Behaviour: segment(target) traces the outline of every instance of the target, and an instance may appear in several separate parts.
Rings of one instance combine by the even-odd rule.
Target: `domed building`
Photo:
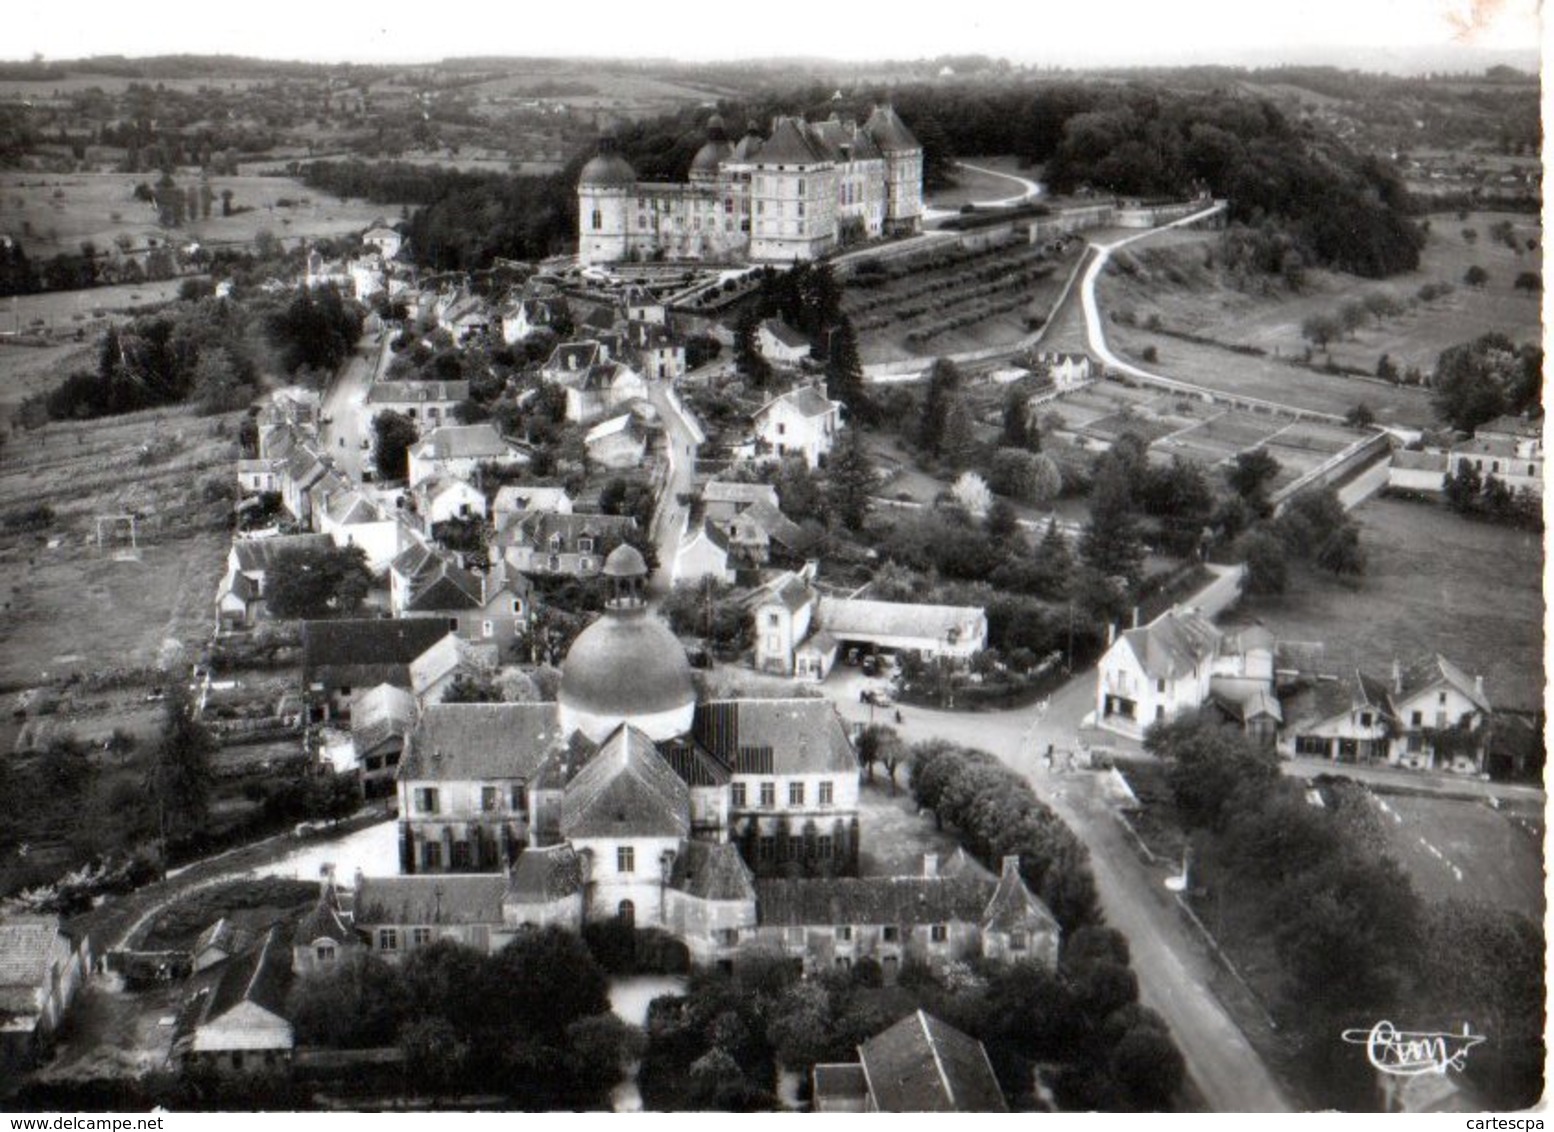
[[[602,743],[621,725],[628,722],[657,743],[691,731],[695,710],[695,690],[684,648],[662,620],[649,614],[639,592],[648,572],[642,554],[625,543],[608,555],[601,574],[615,587],[615,596],[607,602],[604,614],[577,637],[564,660],[557,702],[562,733],[580,732],[594,743]]]

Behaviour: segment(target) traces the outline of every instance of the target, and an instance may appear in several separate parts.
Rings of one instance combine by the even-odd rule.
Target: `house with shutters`
[[[607,555],[627,538],[637,533],[636,521],[628,516],[542,512],[521,512],[498,530],[492,542],[492,555],[499,553],[510,569],[527,574],[566,575],[581,578],[595,576],[600,573]]]
[[[372,419],[384,411],[392,411],[409,418],[424,431],[457,421],[453,414],[454,407],[470,398],[469,381],[377,381],[368,390],[359,431],[364,436],[372,436]]]
[[[279,929],[273,927],[245,952],[223,963],[215,983],[196,992],[188,1031],[174,1041],[174,1051],[185,1067],[204,1066],[225,1074],[253,1075],[285,1072],[290,1064],[294,1047],[294,1031],[286,1016],[285,1003],[291,980],[291,951],[281,942]]]
[[[811,470],[824,466],[842,426],[841,415],[844,403],[828,398],[824,385],[807,384],[773,398],[757,409],[753,416],[754,434],[759,449],[776,456],[800,455]]]
[[[500,559],[483,572],[464,568],[447,555],[435,555],[426,560],[409,581],[406,596],[398,611],[399,617],[440,619],[462,640],[490,645],[502,653],[527,633],[534,616],[534,583]]]

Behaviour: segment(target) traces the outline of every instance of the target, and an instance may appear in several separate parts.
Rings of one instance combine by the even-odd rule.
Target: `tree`
[[[989,537],[999,543],[1006,544],[1018,535],[1020,528],[1019,515],[1012,503],[1002,497],[995,497],[986,514],[984,524]]]
[[[494,675],[480,675],[468,673],[457,673],[443,693],[439,702],[446,703],[494,703],[503,701],[504,697]]]
[[[1516,290],[1525,291],[1530,294],[1537,294],[1541,292],[1541,273],[1533,271],[1525,271],[1518,274],[1513,285]]]
[[[956,502],[974,517],[980,518],[986,515],[992,503],[992,494],[983,478],[974,471],[966,471],[961,474],[952,486],[951,493]]]
[[[284,368],[292,374],[304,366],[321,373],[330,373],[350,355],[361,334],[363,319],[361,311],[353,302],[348,303],[332,284],[317,288],[300,287],[286,307],[269,317],[267,328],[272,343],[281,351]]]
[[[1153,1026],[1139,1025],[1128,1030],[1113,1049],[1109,1061],[1110,1071],[1121,1088],[1130,1108],[1139,1111],[1171,1111],[1185,1076],[1185,1061],[1167,1032]]]
[[[826,501],[830,516],[848,530],[861,533],[872,505],[871,499],[878,476],[861,430],[855,426],[844,429],[840,445],[832,453],[827,471]]]
[[[1279,475],[1281,467],[1277,460],[1265,449],[1257,448],[1238,453],[1227,477],[1232,490],[1258,512],[1266,509],[1266,492],[1268,484]]]
[[[1137,521],[1132,510],[1133,485],[1128,479],[1126,466],[1116,461],[1103,461],[1099,468],[1091,493],[1089,518],[1081,535],[1079,556],[1082,563],[1103,578],[1120,579],[1125,588],[1130,590],[1139,581],[1144,552],[1137,531]]]
[[[1466,285],[1476,288],[1482,288],[1487,282],[1490,274],[1481,266],[1476,264],[1470,266],[1464,274],[1463,281]]]
[[[788,455],[782,459],[773,478],[773,483],[778,495],[780,508],[786,515],[825,518],[825,496],[803,455]]]
[[[1010,387],[1006,394],[1002,412],[1002,428],[998,443],[1003,448],[1036,452],[1040,450],[1040,433],[1030,418],[1029,394],[1018,385]]]
[[[759,349],[758,334],[761,322],[760,310],[752,302],[742,310],[736,322],[734,352],[736,368],[755,388],[763,388],[770,382],[772,375],[771,366]]]
[[[291,1020],[298,1043],[336,1048],[368,1048],[395,1045],[399,1037],[406,1004],[400,972],[369,950],[349,948],[334,966],[304,976],[293,985],[287,1001],[287,1017]]]
[[[312,619],[349,616],[357,611],[374,582],[363,547],[354,545],[339,547],[285,549],[279,553],[266,573],[264,599],[272,616],[284,619]]]
[[[1047,506],[1057,497],[1062,487],[1061,473],[1050,456],[1018,448],[1002,447],[995,451],[990,462],[988,480],[990,488],[1002,495],[1038,506]]]
[[[693,371],[716,360],[721,353],[722,345],[717,339],[708,334],[690,335],[685,344],[687,370]]]
[[[163,833],[177,835],[195,833],[203,828],[209,812],[209,799],[213,781],[211,758],[218,747],[214,739],[196,716],[181,678],[170,683],[165,705],[162,731],[156,747],[149,785],[151,794],[156,799]]]
[[[1249,593],[1261,595],[1281,595],[1287,587],[1288,573],[1284,543],[1264,527],[1260,526],[1247,533],[1241,544],[1241,553],[1246,566],[1246,588]]]
[[[1374,414],[1366,402],[1360,402],[1349,410],[1344,420],[1349,426],[1357,428],[1368,428],[1374,424],[1375,419]]]
[[[1207,715],[1189,714],[1167,722],[1152,724],[1145,733],[1144,748],[1167,765],[1167,780],[1186,827],[1221,830],[1234,811],[1229,803],[1243,787],[1255,794],[1280,778],[1278,756],[1270,749],[1262,748],[1237,731],[1221,725]]]
[[[963,469],[975,462],[977,446],[969,409],[963,397],[957,393],[951,396],[946,407],[938,454],[950,469]]]
[[[942,358],[936,360],[930,370],[927,389],[916,436],[919,445],[923,452],[931,456],[938,456],[942,449],[946,418],[951,402],[958,392],[961,384],[961,373],[952,361]]]
[[[1439,355],[1431,382],[1434,406],[1440,417],[1457,429],[1469,432],[1499,415],[1541,411],[1542,350],[1534,345],[1516,346],[1506,335],[1493,331],[1474,340],[1449,347]]]
[[[1354,577],[1362,575],[1366,569],[1367,558],[1359,540],[1359,530],[1352,524],[1346,524],[1326,539],[1318,548],[1314,560],[1318,566],[1336,575]]]
[[[1352,335],[1364,324],[1368,310],[1362,301],[1352,300],[1341,305],[1338,318],[1344,333]]]
[[[1318,313],[1310,316],[1303,321],[1301,327],[1302,336],[1313,343],[1320,349],[1325,349],[1331,341],[1340,336],[1344,329],[1340,321],[1332,315]]]
[[[408,456],[410,448],[419,438],[419,432],[414,421],[407,417],[391,410],[384,410],[373,417],[374,447],[373,451],[374,463],[381,478],[388,481],[399,481],[408,478]]]
[[[850,321],[844,317],[826,332],[828,347],[824,370],[826,375],[828,392],[846,405],[853,421],[861,421],[873,415],[864,384],[862,364],[855,332]],[[828,274],[830,265],[822,265]]]
[[[404,1056],[404,1063],[409,1082],[413,1088],[436,1094],[449,1091],[461,1083],[469,1055],[469,1047],[452,1024],[437,1014],[411,1018],[400,1032],[398,1045]]]
[[[1395,317],[1403,312],[1402,306],[1389,294],[1385,292],[1370,292],[1361,301],[1365,311],[1375,319],[1378,326],[1388,317]]]

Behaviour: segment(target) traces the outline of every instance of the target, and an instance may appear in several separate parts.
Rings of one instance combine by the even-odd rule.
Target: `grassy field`
[[[13,297],[0,308],[0,331],[24,334],[45,334],[56,338],[66,334],[74,338],[77,332],[91,342],[109,321],[164,304],[177,298],[184,280],[203,276],[182,276],[177,278],[155,282],[112,285],[81,290],[48,292]],[[10,371],[4,356],[0,356],[0,397],[10,400]]]
[[[1401,795],[1371,796],[1371,802],[1378,809],[1387,838],[1387,851],[1405,869],[1420,895],[1430,902],[1452,898],[1483,901],[1542,920],[1545,908],[1541,847],[1535,838],[1484,803],[1465,800]]]
[[[224,519],[227,502],[205,497],[207,482],[227,483],[235,456],[235,419],[199,418],[183,410],[163,410],[75,425],[55,425],[11,437],[0,472],[0,517],[39,503],[54,508],[54,522],[38,532],[8,532],[0,536],[0,684],[19,688],[68,671],[155,665],[173,640],[192,655],[209,635],[215,589],[229,541]],[[140,559],[122,561],[96,548],[94,519],[98,514],[139,512]],[[113,705],[102,725],[110,729],[121,705]],[[154,456],[140,455],[149,444]],[[226,435],[216,435],[219,420]]]
[[[932,818],[919,814],[906,784],[907,772],[898,768],[898,779],[902,784],[896,796],[892,797],[883,770],[876,768],[874,785],[864,784],[860,791],[859,817],[861,846],[860,876],[920,875],[924,853],[937,853],[942,862],[954,853],[959,845],[951,834],[936,830]]]
[[[160,228],[153,205],[133,198],[136,185],[157,180],[153,174],[89,173],[64,174],[14,173],[0,176],[0,229],[18,236],[33,262],[64,252],[77,253],[83,241],[92,241],[100,252],[112,251],[119,236],[127,237],[137,249],[146,248],[148,240],[186,242],[193,240],[212,245],[250,242],[261,229],[287,240],[333,236],[361,230],[378,218],[393,218],[398,208],[354,199],[341,200],[312,191],[294,179],[280,177],[234,176],[213,178],[210,186],[216,195],[210,219],[194,220],[175,230]],[[252,210],[223,218],[220,197],[224,190],[233,191],[232,207]],[[174,175],[179,186],[199,186],[198,173],[184,170]],[[280,204],[282,199],[294,202],[289,208]]]
[[[96,347],[94,343],[69,341],[47,346],[26,346],[0,341],[0,422],[8,422],[19,403],[29,395],[52,387],[76,368],[91,368],[95,363]]]
[[[1276,357],[1301,357],[1309,344],[1299,335],[1302,322],[1314,314],[1332,313],[1344,303],[1375,292],[1401,301],[1416,300],[1414,308],[1399,316],[1367,323],[1328,350],[1336,364],[1373,373],[1383,353],[1401,368],[1415,366],[1428,375],[1442,349],[1495,329],[1521,342],[1539,335],[1540,300],[1513,288],[1517,274],[1539,269],[1539,252],[1525,249],[1526,239],[1542,240],[1537,219],[1521,214],[1472,213],[1462,222],[1453,214],[1431,216],[1432,229],[1417,271],[1376,282],[1313,269],[1301,294],[1254,295],[1228,287],[1221,273],[1204,266],[1220,238],[1215,234],[1181,230],[1151,238],[1146,247],[1128,250],[1137,271],[1130,277],[1111,270],[1100,281],[1099,296],[1104,310],[1132,309],[1140,324],[1157,315],[1165,328],[1208,337],[1223,343],[1256,346]],[[1321,402],[1331,401],[1322,391],[1345,379],[1318,374],[1114,325],[1107,332],[1132,354],[1153,343],[1160,352],[1162,371],[1197,381],[1185,371],[1202,371],[1207,385],[1241,376],[1249,394],[1287,382],[1295,395]],[[1395,404],[1384,387],[1361,385],[1331,387],[1331,397],[1353,404],[1360,389],[1374,408]],[[1519,254],[1489,238],[1489,227],[1500,220],[1510,220],[1523,248]],[[1454,293],[1427,303],[1417,302],[1416,293],[1425,283],[1452,283]],[[1488,284],[1475,290],[1462,283],[1467,268],[1476,263],[1488,272]],[[1463,237],[1464,228],[1478,232],[1472,242]]]
[[[1355,510],[1369,564],[1363,581],[1357,588],[1299,568],[1292,570],[1289,589],[1283,596],[1243,598],[1235,619],[1258,619],[1283,640],[1325,643],[1326,664],[1335,670],[1360,666],[1385,676],[1393,663],[1440,651],[1471,675],[1483,674],[1490,699],[1500,707],[1531,708],[1542,706],[1545,607],[1542,592],[1543,553],[1540,536],[1456,517],[1442,506],[1376,498]]]

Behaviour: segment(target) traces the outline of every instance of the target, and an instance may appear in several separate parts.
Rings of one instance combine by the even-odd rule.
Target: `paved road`
[[[1188,928],[1164,887],[1165,872],[1143,864],[1103,793],[1103,776],[1089,772],[1055,773],[1045,768],[1044,757],[1049,742],[1060,751],[1073,747],[1081,719],[1094,705],[1094,672],[1079,674],[1051,697],[1044,712],[1039,706],[1007,712],[960,714],[903,706],[900,732],[909,742],[936,737],[986,749],[1026,777],[1039,797],[1056,811],[1090,850],[1092,867],[1106,920],[1127,935],[1143,1003],[1158,1011],[1170,1025],[1193,1078],[1212,1110],[1223,1112],[1287,1111],[1290,1105],[1262,1061],[1210,989],[1216,963]],[[867,723],[870,709],[857,701],[862,679],[856,670],[839,668],[822,688],[846,719]]]
[[[357,344],[352,355],[326,391],[320,412],[331,422],[320,426],[320,440],[323,450],[334,457],[340,469],[354,481],[360,483],[362,468],[371,466],[371,452],[360,447],[361,439],[371,440],[370,422],[362,409],[376,369],[387,364],[389,331],[380,337],[366,332]]]
[[[667,427],[667,449],[669,473],[655,511],[653,537],[658,550],[658,567],[651,582],[651,589],[658,594],[666,593],[673,585],[673,567],[688,517],[688,506],[680,502],[681,496],[688,496],[693,488],[696,453],[701,438],[699,431],[676,406],[670,397],[665,382],[649,381],[647,395]]]

